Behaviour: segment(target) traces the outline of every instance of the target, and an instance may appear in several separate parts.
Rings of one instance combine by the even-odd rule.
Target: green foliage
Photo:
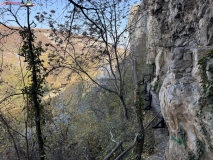
[[[188,151],[188,158],[191,160],[199,160],[200,157],[203,153],[205,148],[205,144],[201,141],[198,139],[198,136],[196,139],[196,148],[197,146],[196,150],[196,154],[195,155],[192,151]]]
[[[205,125],[201,120],[200,127],[201,125],[201,130],[200,131],[205,137],[209,146],[208,149],[211,151],[213,151],[213,147],[211,143],[212,141],[209,133],[206,129]]]
[[[208,55],[199,60],[198,64],[201,66],[199,68],[201,72],[201,79],[202,79],[200,83],[202,83],[203,91],[203,96],[199,99],[199,103],[201,106],[202,108],[203,109],[198,112],[198,117],[201,118],[203,114],[203,111],[210,112],[213,118],[213,105],[212,107],[213,99],[213,81],[208,79],[206,67],[207,67],[207,63],[213,58],[213,49],[211,52],[207,54]],[[206,129],[205,125],[201,120],[200,127],[201,125],[201,129],[200,132],[204,135],[209,147],[208,147],[210,151],[213,151],[213,147],[211,143],[212,141],[210,137],[210,135]],[[211,77],[213,74],[213,69],[210,65],[209,68],[208,72],[210,72]],[[211,117],[208,118],[211,119]]]
[[[150,71],[154,70],[153,69],[153,67],[152,63],[148,64],[147,65]]]
[[[191,151],[188,151],[188,156],[189,160],[197,160],[197,158],[195,154]]]
[[[147,151],[148,151],[149,156],[150,155],[154,154],[154,145],[153,144],[148,142],[149,143],[144,143],[144,152]]]
[[[138,107],[143,106],[145,105],[144,95],[140,92],[142,92],[143,88],[142,86],[138,86],[138,88],[137,93],[138,97],[135,97],[135,104],[136,108],[140,108]]]
[[[143,134],[139,134],[137,137],[137,141],[140,143],[144,138],[144,135]]]
[[[205,147],[205,146],[204,142],[203,142],[196,137],[195,144],[196,142],[196,154],[195,154],[190,150],[189,149],[187,146],[187,141],[188,137],[186,131],[184,129],[180,128],[178,130],[178,137],[180,138],[174,138],[176,137],[172,136],[171,137],[177,144],[181,146],[182,145],[183,145],[186,147],[184,148],[188,150],[188,158],[191,160],[199,160],[200,156],[203,154]]]
[[[213,93],[212,95],[213,87],[213,82],[212,80],[208,80],[207,74],[206,71],[207,62],[211,60],[213,57],[213,51],[211,51],[211,52],[207,54],[207,56],[199,60],[198,64],[201,66],[199,68],[201,72],[201,79],[202,79],[200,83],[202,83],[203,91],[203,97],[201,97],[200,102],[203,102],[201,103],[200,103],[202,107],[204,107],[206,103],[208,105],[213,103]],[[208,70],[212,75],[213,73],[213,68],[211,68]],[[213,114],[213,111],[210,112]]]
[[[135,116],[134,113],[130,114],[132,121],[127,121],[121,120],[122,111],[118,97],[106,91],[95,86],[91,85],[89,90],[85,89],[82,92],[82,86],[76,85],[72,87],[68,87],[64,93],[57,97],[53,99],[55,107],[52,110],[54,119],[59,119],[54,121],[57,127],[47,124],[45,126],[45,130],[48,136],[47,139],[47,144],[52,149],[47,152],[48,156],[53,155],[56,151],[59,155],[61,148],[65,146],[69,146],[69,144],[78,143],[77,145],[70,149],[65,147],[65,153],[70,156],[74,155],[78,159],[84,159],[80,157],[82,154],[81,147],[87,147],[87,154],[88,158],[93,157],[96,159],[100,159],[106,156],[115,147],[115,143],[111,139],[110,131],[109,128],[114,127],[112,131],[113,137],[116,141],[122,141],[123,148],[126,148],[130,146],[136,132],[136,123],[134,120]],[[127,104],[131,102],[134,95],[125,95],[130,98]],[[115,158],[121,152],[120,148],[115,154]],[[69,126],[64,125],[63,119],[65,119],[66,123],[68,122]],[[65,135],[71,135],[69,136],[61,136],[61,131]],[[127,159],[132,155],[130,154],[125,156]],[[48,133],[48,130],[51,130],[51,133]],[[65,145],[58,145],[62,143]],[[68,98],[72,96],[72,99]],[[57,118],[61,116],[61,119]]]
[[[187,134],[185,130],[181,128],[179,128],[178,131],[178,135],[182,141],[185,147],[186,150],[187,147],[187,142],[188,138]]]
[[[184,144],[181,138],[176,138],[173,136],[170,137],[177,143],[177,144],[181,146],[182,145]]]
[[[20,55],[25,56],[25,63],[26,61],[28,65],[26,68],[27,71],[32,72],[32,74],[36,74],[37,86],[34,86],[33,83],[33,79],[32,75],[29,75],[29,77],[32,77],[31,84],[30,82],[29,86],[25,86],[22,90],[22,92],[28,95],[30,99],[30,105],[33,106],[33,95],[37,95],[38,102],[40,103],[39,107],[41,115],[40,119],[43,125],[45,123],[44,112],[44,105],[41,104],[41,100],[38,96],[43,97],[44,89],[43,91],[44,78],[48,75],[45,75],[42,77],[41,73],[45,73],[43,72],[42,71],[42,67],[43,65],[41,59],[40,61],[41,52],[43,52],[44,51],[41,46],[37,46],[37,48],[33,43],[34,42],[36,37],[33,32],[32,30],[31,33],[31,38],[29,35],[28,30],[25,26],[24,30],[25,29],[24,31],[19,31],[19,33],[23,40],[23,44],[20,50]],[[34,107],[30,107],[29,117],[31,119],[33,119],[35,111],[35,109]],[[30,41],[32,42],[32,54],[30,52],[29,40]],[[36,73],[33,73],[32,71],[34,65]],[[29,107],[25,107],[22,109],[29,109]],[[33,127],[35,124],[35,122],[32,123],[34,124],[30,127]]]
[[[196,141],[196,148],[197,146],[196,152],[196,156],[198,160],[204,151],[205,147],[204,143],[200,140],[199,140],[197,136]]]
[[[203,122],[201,122],[200,125],[201,125],[201,129],[200,132],[205,136],[210,137],[210,135],[207,131]]]
[[[161,81],[157,80],[159,81],[156,81],[153,87],[153,90],[157,92],[158,93],[159,93],[162,85]]]
[[[196,145],[197,149],[196,150],[196,154],[191,151],[188,151],[188,158],[191,160],[199,160],[200,156],[203,154],[205,147],[204,143],[197,138],[196,139]]]
[[[44,81],[46,76],[49,76],[43,71],[44,69],[42,62],[40,58],[41,54],[41,52],[45,52],[44,51],[41,46],[41,42],[38,46],[33,45],[36,37],[33,32],[34,31],[29,31],[27,27],[24,27],[24,30],[20,31],[19,32],[19,33],[22,38],[24,44],[22,46],[19,53],[26,58],[24,62],[27,62],[27,65],[26,70],[30,72],[32,74],[27,77],[30,78],[31,76],[31,81],[28,86],[25,86],[22,90],[23,94],[26,94],[28,98],[29,102],[26,107],[22,108],[28,113],[28,117],[31,122],[31,128],[36,126],[36,131],[37,141],[39,145],[39,156],[44,157],[46,156],[44,146],[45,141],[46,143],[46,135],[42,135],[42,126],[44,126],[46,117],[45,112],[44,106],[41,102],[41,97],[43,97],[44,90],[43,89]]]

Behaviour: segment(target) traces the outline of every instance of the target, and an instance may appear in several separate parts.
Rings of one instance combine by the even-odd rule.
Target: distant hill
[[[60,53],[60,50],[65,48],[70,54],[74,54],[72,44],[74,47],[76,55],[82,59],[82,63],[84,60],[88,60],[88,58],[91,54],[86,55],[86,53],[101,53],[104,49],[104,45],[103,41],[96,39],[98,38],[84,36],[80,35],[71,35],[71,41],[72,45],[65,46],[67,43],[63,41],[68,33],[64,32],[59,34],[59,30],[54,32],[49,29],[41,29],[37,28],[33,30],[36,37],[35,41],[35,45],[41,42],[42,47],[45,51],[41,57],[45,62],[44,63],[45,67],[48,66],[48,61],[50,53],[52,54],[56,49],[57,51],[55,55],[59,54],[63,54],[63,52]],[[18,55],[19,53],[19,48],[23,45],[21,36],[19,35],[19,31],[23,29],[19,27],[8,26],[8,27],[17,30],[12,30],[0,24],[0,50],[4,50],[0,52],[0,59],[4,58],[2,61],[5,66],[7,63],[12,66],[18,68],[20,67],[20,63],[19,59],[21,59],[23,65],[24,57]],[[73,83],[74,78],[77,73],[73,73],[69,76],[71,71],[67,69],[61,71],[57,68],[47,79],[48,83],[51,84],[48,88],[52,88],[51,85],[55,88],[61,87],[61,84],[67,84],[69,80],[67,76],[71,78]],[[90,58],[91,61],[87,62],[96,67],[96,69],[92,71],[94,74],[98,74],[100,72],[97,70],[97,60],[96,63]],[[55,47],[46,47],[45,44],[48,43]],[[122,53],[124,49],[118,48],[118,53]],[[67,58],[68,62],[70,60]],[[7,73],[3,74],[6,75]],[[1,59],[0,62],[1,64]]]
[[[4,56],[5,60],[11,61],[11,56],[7,54],[10,53],[18,53],[18,50],[21,45],[22,40],[18,32],[19,31],[11,30],[2,25],[0,25],[0,48],[4,50]],[[42,43],[42,47],[46,49],[45,44],[48,43],[52,44],[58,50],[63,49],[60,47],[66,47],[66,42],[64,42],[64,39],[68,33],[59,34],[59,30],[55,32],[57,36],[54,35],[52,30],[48,29],[43,29],[35,28],[37,29],[33,29],[36,36],[35,43],[36,41],[37,45],[40,40]],[[102,45],[102,41],[98,40],[98,39],[80,35],[71,35],[71,41],[75,48],[75,52],[78,53],[82,53],[84,47],[84,52],[87,52],[90,47],[90,51],[92,48],[98,50],[100,50]],[[7,26],[14,29],[22,30],[21,29],[20,27]],[[70,44],[67,48],[67,50],[73,50],[73,49]],[[96,46],[91,46],[95,43],[93,42],[96,42]],[[97,49],[97,46],[99,46],[99,49]],[[59,46],[58,42],[59,43],[61,44]]]
[[[20,27],[16,27],[10,26],[9,27],[13,29],[18,29],[16,30],[12,30],[2,25],[0,25],[0,65],[3,64],[3,66],[7,66],[11,66],[11,69],[6,68],[4,67],[2,74],[1,73],[0,78],[2,81],[6,81],[5,78],[9,79],[7,80],[8,84],[16,83],[21,80],[19,79],[21,78],[14,78],[10,79],[8,74],[13,75],[13,78],[16,74],[20,73],[20,61],[18,60],[21,60],[21,64],[25,67],[23,69],[25,70],[26,65],[24,62],[24,57],[18,55],[19,51],[19,48],[23,45],[21,36],[19,34]],[[47,67],[48,57],[48,55],[56,49],[58,50],[58,51],[62,49],[62,47],[66,48],[66,44],[63,40],[67,33],[59,34],[58,31],[55,32],[57,36],[52,36],[50,35],[54,35],[52,30],[48,29],[41,29],[35,28],[37,29],[33,29],[35,34],[37,38],[35,40],[35,45],[39,43],[39,41],[42,42],[42,48],[46,50],[42,54],[41,58],[46,62],[44,62]],[[101,41],[94,38],[92,38],[80,35],[71,35],[72,39],[71,40],[72,43],[75,48],[75,52],[79,54],[80,53],[89,51],[89,45],[90,47],[96,40],[99,44],[103,43]],[[49,82],[48,89],[57,88],[61,87],[61,84],[66,84],[71,80],[69,79],[68,81],[67,77],[70,73],[71,71],[65,68],[62,72],[58,69],[57,69],[47,78],[48,84]],[[50,47],[48,48],[44,45],[47,43],[48,43],[52,45],[56,48],[55,49]],[[68,48],[66,49],[72,53],[73,47],[72,49],[69,44]],[[76,74],[72,74],[71,79],[74,80],[76,76],[72,76]],[[58,43],[59,42],[62,44],[58,45]],[[83,50],[84,46],[85,48],[83,52]],[[91,46],[90,48],[91,51]]]

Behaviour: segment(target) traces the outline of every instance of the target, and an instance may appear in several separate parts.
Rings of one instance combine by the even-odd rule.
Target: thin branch
[[[8,126],[9,126],[5,120],[4,119],[2,115],[0,115],[1,118],[4,124],[6,125],[7,129],[8,132],[11,137],[14,144],[14,145],[16,152],[17,155],[19,160],[20,160],[20,157],[16,143],[13,136],[10,131]]]
[[[4,119],[2,115],[0,115],[1,118],[4,124],[9,128],[20,135],[25,138],[25,136],[19,132],[15,130],[7,124],[7,123]]]
[[[85,152],[87,148],[85,147],[81,147],[85,149],[84,150],[83,154],[86,159],[86,160],[90,160],[86,157]]]
[[[11,28],[1,22],[0,23],[1,24],[7,28],[11,30],[15,30],[19,31],[20,29]]]
[[[0,104],[6,100],[10,97],[17,95],[26,94],[24,93],[14,93],[16,94],[12,94],[4,98],[0,101]]]
[[[111,131],[113,128],[110,130],[111,138],[111,140],[117,144],[115,148],[102,160],[108,160],[112,157],[114,152],[118,150],[118,149],[122,144],[121,140],[120,142],[115,141],[113,138],[112,132]]]
[[[72,0],[69,0],[73,5],[81,9],[92,10],[98,10],[94,8],[86,8],[82,6],[79,5]]]

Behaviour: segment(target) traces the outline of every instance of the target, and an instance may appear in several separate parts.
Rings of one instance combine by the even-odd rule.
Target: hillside
[[[49,29],[39,29],[37,28],[33,30],[37,38],[35,40],[35,44],[38,45],[40,41],[42,46],[42,48],[46,51],[44,52],[43,52],[41,57],[44,61],[44,66],[48,66],[48,61],[49,63],[50,56],[59,57],[59,56],[63,56],[63,52],[62,50],[66,47],[66,49],[66,50],[72,52],[70,53],[76,56],[80,56],[82,58],[88,58],[88,56],[83,57],[84,54],[85,56],[88,52],[93,54],[95,50],[94,48],[100,47],[102,42],[94,38],[91,38],[79,35],[72,35],[71,37],[72,45],[74,46],[75,52],[74,54],[73,49],[70,45],[66,46],[66,43],[63,43],[64,36],[59,35],[57,31],[55,33],[56,35],[54,36],[54,32]],[[23,66],[24,64],[24,57],[18,55],[20,46],[22,45],[22,40],[18,32],[18,31],[8,29],[2,25],[0,25],[0,35],[2,35],[0,49],[1,47],[0,57],[2,57],[2,59],[3,65],[7,65],[15,67],[19,67],[20,63],[20,60],[19,62],[20,59]],[[61,83],[64,84],[68,83],[68,81],[64,80],[59,76],[63,74],[63,78],[65,79],[64,74],[68,76],[67,71],[68,70],[64,70],[58,75],[57,71],[55,71],[55,74],[49,76],[47,80],[53,86],[57,88],[57,87],[61,87]],[[11,28],[20,30],[20,28],[19,27],[15,27],[9,26]],[[50,44],[54,47],[48,47],[44,45],[46,44]],[[93,49],[91,46],[95,42],[96,46],[93,45]],[[58,82],[56,77],[61,80]],[[65,33],[62,34],[65,36]]]
[[[18,31],[15,30],[11,30],[7,28],[2,25],[0,25],[1,44],[0,48],[4,50],[4,56],[7,60],[7,58],[12,58],[7,54],[10,53],[18,53],[18,50],[21,45],[22,40],[18,32],[22,28],[10,26],[7,26],[13,29],[18,29]],[[63,42],[63,40],[67,34],[68,33],[63,33],[62,35],[57,31],[55,31],[55,35],[52,30],[48,29],[43,29],[35,28],[37,29],[33,29],[34,32],[36,37],[35,42],[37,45],[40,41],[43,48],[46,48],[44,44],[49,43],[51,44],[58,50],[62,49],[60,48],[66,46],[66,43]],[[102,42],[102,41],[92,37],[92,38],[80,35],[71,35],[72,46],[73,44],[74,46],[76,54],[77,53],[87,52],[89,52],[87,51],[93,47],[90,46],[96,42],[95,46],[93,46],[94,48],[100,46]],[[72,50],[72,48],[68,46],[67,50]],[[11,60],[9,59],[8,59],[9,62]]]

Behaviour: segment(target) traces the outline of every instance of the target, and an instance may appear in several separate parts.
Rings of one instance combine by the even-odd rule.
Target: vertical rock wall
[[[199,103],[202,91],[200,80],[201,80],[198,62],[201,58],[207,55],[213,48],[213,0],[150,0],[140,4],[135,10],[135,6],[131,9],[135,12],[129,20],[131,50],[134,55],[144,55],[147,59],[147,64],[155,60],[156,68],[156,73],[161,81],[163,82],[159,95],[160,102],[162,113],[167,124],[171,138],[165,152],[165,159],[172,160],[189,159],[189,153],[194,153],[194,159],[199,159],[208,160],[212,159],[213,155],[208,146],[213,143],[203,134],[200,131],[204,126],[209,135],[213,135],[212,122],[212,118],[209,112],[205,112],[200,116],[200,110],[202,109]],[[187,137],[186,145],[176,143],[181,134],[184,129]],[[196,141],[198,139],[204,143],[204,152],[197,153],[200,147]],[[211,141],[213,136],[210,136]]]

